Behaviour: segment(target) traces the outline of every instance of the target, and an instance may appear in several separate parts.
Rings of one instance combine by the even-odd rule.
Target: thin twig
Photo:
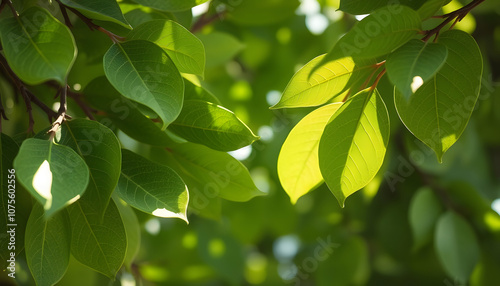
[[[31,99],[27,92],[27,90],[25,86],[21,86],[20,91],[26,105],[27,111],[29,115],[29,126],[27,132],[29,134],[33,133],[34,120],[32,112]]]
[[[60,106],[58,111],[58,115],[57,119],[53,122],[52,127],[47,133],[50,133],[50,139],[52,140],[55,136],[56,132],[58,131],[60,127],[63,123],[66,118],[67,106],[67,91],[69,87],[66,84],[65,86],[61,88],[60,95]]]
[[[6,5],[10,7],[12,14],[16,17],[20,16],[19,15],[17,11],[15,9],[11,0],[2,0],[2,3],[0,5],[0,13],[1,13],[3,9]]]
[[[372,90],[374,90],[377,86],[379,82],[382,77],[386,72],[386,71],[385,67],[377,76],[373,84],[370,88]]]
[[[227,11],[225,10],[223,11],[210,16],[209,18],[208,13],[208,12],[200,16],[200,17],[193,25],[190,29],[192,33],[196,33],[202,29],[206,26],[220,19],[222,19]]]
[[[442,28],[443,28],[449,23],[453,20],[455,20],[453,24],[451,25],[450,30],[454,27],[456,23],[460,22],[469,12],[481,3],[486,0],[475,0],[467,5],[450,13],[438,16],[434,16],[433,18],[442,18],[445,20],[436,27],[430,30],[424,31],[422,32],[426,35],[421,39],[426,42],[434,35],[435,36],[434,41],[436,41]]]
[[[67,96],[73,99],[84,113],[85,113],[88,118],[92,120],[95,120],[93,113],[97,113],[99,111],[95,109],[86,104],[82,99],[82,94],[75,92],[68,88],[67,92]],[[50,81],[46,83],[47,85],[56,89],[60,92],[61,88],[56,82]]]

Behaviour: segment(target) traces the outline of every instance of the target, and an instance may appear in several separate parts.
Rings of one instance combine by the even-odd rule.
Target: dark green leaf
[[[89,181],[89,170],[85,162],[75,151],[68,147],[54,143],[48,140],[44,140],[31,138],[24,141],[14,162],[18,180],[31,194],[39,202],[43,205],[46,212],[46,216],[49,217],[59,210],[79,199],[86,189]]]
[[[118,44],[114,44],[105,55],[103,60],[105,73],[111,84],[124,96],[130,99],[146,106],[153,110],[163,120],[163,130],[178,116],[181,110],[183,102],[184,86],[182,78],[174,64],[167,54],[158,46],[150,42],[142,40],[136,40]]]
[[[101,0],[97,1],[79,0],[60,0],[65,5],[76,9],[86,16],[92,19],[106,21],[110,21],[130,29],[131,28],[127,21],[124,17],[116,0]]]
[[[438,219],[442,212],[442,208],[440,202],[431,189],[425,187],[420,189],[414,196],[410,204],[409,213],[409,221],[413,232],[414,248],[416,250],[420,248],[427,243],[430,242],[433,236],[434,227]]]
[[[472,113],[479,94],[482,71],[482,60],[481,53],[474,39],[468,34],[462,31],[453,30],[443,33],[437,42],[447,47],[448,51],[448,57],[445,64],[434,77],[418,89],[408,102],[400,93],[396,92],[395,97],[396,108],[401,119],[408,129],[419,139],[434,150],[440,163],[444,153],[456,142],[463,132]]]
[[[127,267],[130,267],[134,260],[140,248],[141,238],[141,228],[137,217],[133,209],[128,205],[127,205],[116,196],[113,196],[113,199],[120,213],[124,226],[126,234],[127,240],[127,248],[124,263]]]
[[[199,100],[186,100],[180,115],[168,128],[186,139],[194,143],[202,144],[215,150],[224,151],[232,151],[243,147],[249,145],[259,138],[239,119],[230,111],[216,104]]]
[[[122,172],[116,190],[121,199],[130,205],[140,210],[159,217],[179,218],[188,222],[186,213],[189,197],[187,187],[177,173],[170,168],[150,161],[128,150],[123,149],[122,152]]]
[[[467,221],[457,214],[451,211],[442,215],[437,223],[435,237],[435,248],[442,265],[450,277],[463,283],[467,282],[475,266],[479,259],[480,252],[478,242],[474,231]]]
[[[55,80],[62,84],[65,84],[67,76],[72,66],[77,54],[76,45],[72,35],[69,29],[50,14],[47,10],[37,7],[32,7],[27,10],[18,17],[9,18],[5,19],[0,22],[0,37],[4,52],[10,67],[23,81],[29,84],[35,85],[51,79]]]
[[[418,40],[412,40],[395,51],[387,57],[386,67],[389,78],[396,87],[403,95],[407,99],[421,87],[425,83],[429,81],[441,68],[447,59],[448,53],[447,47],[439,43],[429,43]]]
[[[398,11],[402,5],[409,6],[415,10],[422,6],[427,0],[401,0],[397,1],[391,0],[372,0],[368,1],[364,0],[341,0],[339,9],[346,13],[358,15],[364,14],[368,14],[373,11],[379,8],[384,7],[388,7],[394,11]]]
[[[169,56],[178,68],[180,72],[195,74],[203,76],[205,65],[205,50],[202,42],[182,26],[171,20],[153,20],[145,23],[135,28],[127,37],[131,40],[145,40],[153,42],[162,48]]]
[[[97,122],[84,119],[76,119],[66,123],[62,128],[61,135],[61,139],[59,143],[70,147],[83,158],[89,168],[90,176],[89,183],[84,195],[81,199],[87,201],[89,206],[94,207],[96,211],[104,213],[108,204],[111,194],[114,190],[120,176],[121,156],[120,144],[114,133],[108,128]]]
[[[377,90],[365,89],[354,96],[342,105],[338,111],[333,114],[324,131],[319,144],[319,163],[321,172],[326,183],[343,208],[347,197],[367,185],[374,177],[382,165],[384,158],[389,137],[389,119],[386,107]]]
[[[66,211],[60,212],[53,216],[49,220],[45,219],[43,206],[35,204],[32,211],[26,226],[26,232],[25,245],[26,257],[29,268],[37,285],[55,285],[64,275],[68,267],[70,255],[71,229],[69,218]]]
[[[127,242],[125,230],[120,214],[113,200],[110,200],[104,216],[93,210],[78,202],[68,208],[72,227],[71,253],[79,262],[113,279],[123,263],[126,254],[127,246]]]

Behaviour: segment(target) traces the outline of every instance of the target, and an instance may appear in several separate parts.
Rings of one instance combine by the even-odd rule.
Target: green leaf
[[[48,140],[30,138],[25,140],[22,144],[18,154],[14,161],[14,167],[16,170],[18,180],[31,194],[35,199],[43,205],[46,212],[46,216],[50,217],[59,210],[79,199],[86,189],[89,181],[89,170],[85,162],[75,151],[68,147],[54,143]]]
[[[122,96],[109,82],[106,77],[102,76],[95,79],[88,84],[84,90],[87,101],[97,108],[106,112],[108,117],[112,122],[107,121],[110,125],[114,124],[125,133],[132,138],[140,142],[157,146],[167,146],[171,140],[165,132],[161,130],[159,126],[141,113],[137,107],[138,105]]]
[[[228,11],[228,18],[233,22],[240,25],[251,26],[259,26],[270,25],[282,22],[293,16],[301,3],[297,0],[275,0],[271,1],[267,0],[237,1],[228,0],[230,1],[226,1],[229,8]]]
[[[406,6],[398,6],[397,11],[388,7],[382,8],[377,10],[359,22],[337,42],[333,48],[313,71],[324,64],[334,60],[346,57],[351,57],[355,60],[360,59],[369,59],[378,57],[389,53],[396,49],[414,37],[420,29],[421,21],[417,12]]]
[[[187,188],[183,181],[176,172],[169,167],[152,162],[128,150],[123,149],[122,152],[122,172],[116,190],[117,194],[128,204],[135,208],[158,217],[173,218],[179,218],[188,222],[186,213],[189,197]]]
[[[285,89],[279,102],[270,108],[271,109],[300,107],[317,106],[329,102],[339,102],[343,100],[346,95],[346,90],[359,88],[362,83],[375,69],[375,61],[367,61],[355,63],[352,58],[348,57],[329,62],[315,69],[318,64],[323,61],[326,55],[321,55],[312,60],[295,73]]]
[[[89,18],[97,20],[108,21],[118,24],[126,28],[131,28],[129,24],[122,13],[118,4],[115,0],[102,0],[98,1],[78,0],[60,0],[65,5],[76,9],[81,13]]]
[[[127,240],[127,247],[126,254],[124,262],[125,265],[130,268],[140,248],[141,238],[141,228],[137,216],[132,208],[119,199],[117,196],[113,195],[113,199],[118,209],[122,219],[124,226],[126,234]]]
[[[216,104],[199,100],[186,100],[182,111],[178,118],[169,127],[173,132],[194,143],[202,144],[215,150],[224,151],[230,151],[238,149],[251,144],[259,138],[232,112]]]
[[[234,58],[237,54],[243,50],[245,46],[237,39],[233,36],[227,33],[215,31],[208,34],[197,34],[197,37],[202,41],[205,48],[207,61],[206,63],[206,67],[209,68],[215,67],[223,64]]]
[[[436,226],[435,241],[435,248],[441,263],[443,267],[449,276],[463,283],[467,282],[473,270],[479,259],[480,252],[478,242],[474,231],[467,221],[457,214],[450,211],[441,216]]]
[[[142,40],[135,40],[120,44],[116,43],[107,51],[103,58],[105,74],[112,85],[124,96],[130,99],[146,106],[156,112],[163,122],[163,131],[178,116],[181,110],[183,102],[184,87],[182,78],[174,64],[167,54],[158,46],[150,42]]]
[[[400,93],[396,92],[395,101],[397,111],[402,121],[411,132],[419,139],[435,151],[438,161],[442,161],[443,154],[456,142],[463,132],[472,113],[479,94],[482,72],[482,59],[480,51],[474,39],[468,34],[462,31],[453,30],[443,33],[437,41],[448,48],[448,57],[445,64],[434,77],[418,89],[408,102]]]
[[[442,208],[438,199],[430,188],[424,187],[417,191],[411,201],[409,209],[409,220],[411,228],[412,228],[414,244],[414,249],[417,250],[429,242],[430,242],[433,236],[434,228],[437,221],[442,212]]]
[[[133,0],[133,1],[142,5],[150,7],[158,10],[165,11],[169,11],[174,12],[187,10],[193,7],[204,3],[209,0],[167,0],[169,1],[161,0]]]
[[[250,200],[253,197],[265,194],[257,189],[246,167],[240,162],[225,152],[216,151],[204,146],[187,142],[170,146],[164,153],[166,164],[176,171],[183,179],[187,184],[191,193],[194,189],[209,198],[219,197],[228,200],[241,202]]]
[[[418,10],[417,12],[419,13],[421,20],[425,20],[429,18],[435,14],[439,9],[450,2],[452,0],[427,0]]]
[[[104,213],[108,204],[111,194],[114,190],[120,176],[121,156],[120,144],[114,133],[108,128],[97,122],[84,119],[75,119],[64,124],[61,130],[61,137],[59,144],[65,145],[73,149],[79,155],[83,158],[89,169],[89,173],[90,177],[88,186],[81,200],[86,202],[98,212]]]
[[[377,90],[365,89],[354,96],[342,105],[338,111],[334,113],[326,127],[319,143],[319,163],[321,172],[328,186],[343,208],[345,204],[345,198],[367,185],[374,177],[382,165],[385,154],[390,132],[388,112],[384,103]]]
[[[202,86],[202,84],[196,76],[192,75],[184,74],[185,94],[185,100],[201,100],[213,103],[220,105],[220,100],[213,94]]]
[[[429,43],[418,40],[412,40],[395,51],[387,59],[386,66],[388,77],[404,96],[407,99],[421,87],[425,83],[429,81],[441,68],[447,59],[448,53],[447,47],[439,43]]]
[[[342,105],[342,103],[334,103],[319,108],[310,113],[301,120],[292,130],[283,144],[278,159],[278,173],[281,184],[289,196],[293,205],[301,197],[316,188],[324,182],[319,166],[318,151],[319,143],[324,130],[329,120],[332,116]]]
[[[76,58],[77,51],[75,42],[69,29],[50,14],[47,10],[37,7],[31,7],[18,17],[8,18],[0,21],[0,36],[2,45],[8,64],[16,74],[26,83],[31,85],[35,85],[51,79],[55,80],[62,84],[65,84],[67,76]]]
[[[415,10],[422,6],[427,0],[401,0],[397,1],[391,0],[372,0],[368,1],[364,0],[341,0],[339,10],[351,14],[359,15],[364,14],[368,14],[373,11],[377,9],[382,7],[386,7],[396,12],[400,9],[401,5],[405,5],[410,7]]]
[[[205,65],[205,50],[202,42],[184,27],[171,20],[155,20],[144,23],[137,27],[126,37],[131,40],[148,40],[160,46],[169,56],[175,64],[180,72],[195,74],[203,76]]]
[[[71,254],[81,263],[113,279],[115,278],[117,272],[121,267],[124,261],[127,247],[127,243],[125,229],[119,212],[113,200],[110,200],[104,216],[93,210],[78,202],[68,208],[72,227],[72,231]]]
[[[34,279],[38,285],[55,285],[64,275],[68,267],[70,255],[71,229],[70,221],[66,211],[60,212],[53,216],[49,219],[45,219],[43,206],[35,203],[26,226],[25,249],[27,262]]]

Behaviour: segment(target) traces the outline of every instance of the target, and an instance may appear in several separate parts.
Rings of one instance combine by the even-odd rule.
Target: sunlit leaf
[[[348,57],[329,62],[321,66],[311,73],[316,66],[323,61],[326,55],[321,55],[312,60],[303,67],[294,75],[285,89],[279,102],[270,108],[283,108],[300,107],[315,106],[330,102],[340,102],[346,97],[345,90],[358,88],[362,83],[375,69],[375,61],[371,60],[355,63],[352,58]]]
[[[82,196],[86,189],[89,181],[89,170],[85,162],[75,151],[68,147],[54,143],[48,140],[30,138],[24,141],[14,162],[18,180],[31,194],[34,198],[44,206],[46,216],[49,217],[59,210],[77,200]]]
[[[482,71],[482,59],[480,51],[474,39],[467,33],[456,30],[444,32],[439,38],[438,42],[448,48],[448,57],[444,65],[434,77],[423,85],[411,97],[409,102],[400,93],[396,92],[395,97],[396,108],[401,119],[408,129],[419,139],[435,151],[438,161],[442,160],[443,154],[456,142],[463,132],[471,115],[479,95]]]
[[[132,206],[140,210],[159,217],[179,218],[187,222],[187,217],[186,213],[189,197],[187,187],[177,173],[170,168],[150,161],[128,150],[123,149],[122,152],[122,172],[116,190],[119,197]]]
[[[146,106],[155,112],[163,120],[163,130],[178,116],[181,110],[183,102],[184,87],[182,78],[173,62],[165,52],[158,46],[150,42],[142,40],[134,40],[119,44],[114,44],[106,53],[104,57],[104,70],[107,77],[111,84],[124,96],[130,99]]]
[[[387,57],[386,67],[389,78],[402,94],[407,99],[436,74],[444,64],[448,55],[448,51],[446,46],[439,43],[428,43],[418,40],[412,40],[395,51]]]
[[[153,20],[145,23],[135,28],[127,37],[131,40],[148,40],[160,46],[169,56],[178,68],[180,72],[196,74],[203,76],[205,65],[205,51],[202,42],[182,26],[171,20]]]
[[[66,271],[69,263],[70,254],[71,228],[69,218],[67,212],[63,211],[56,214],[49,219],[45,219],[43,207],[36,203],[32,211],[26,226],[25,250],[27,262],[32,275],[38,285],[54,285],[62,278]]]
[[[385,105],[377,90],[365,89],[354,96],[346,102],[333,114],[324,131],[319,144],[319,163],[321,172],[326,183],[343,208],[347,197],[368,184],[378,172],[383,162],[389,137],[389,116]]]
[[[467,282],[475,266],[479,259],[480,252],[478,242],[474,231],[467,221],[457,214],[450,211],[441,216],[436,226],[435,241],[435,248],[441,263],[443,267],[449,276],[463,283]]]
[[[169,129],[191,142],[201,144],[216,150],[225,151],[230,151],[239,149],[250,144],[259,138],[239,119],[237,118],[235,114],[221,106],[209,102],[198,100],[186,100],[180,115],[169,127]]]
[[[290,197],[292,203],[295,203],[300,197],[313,190],[324,181],[319,167],[318,150],[320,140],[327,123],[331,117],[340,107],[342,103],[333,103],[317,109],[310,113],[299,122],[292,130],[283,144],[278,159],[278,173],[280,181],[284,189]]]
[[[77,54],[76,45],[72,35],[69,29],[50,14],[47,10],[37,7],[31,7],[18,17],[14,17],[3,19],[0,23],[0,36],[3,49],[6,58],[13,71],[25,82],[29,84],[38,84],[51,79],[55,80],[62,84],[65,84],[66,78],[72,66]]]

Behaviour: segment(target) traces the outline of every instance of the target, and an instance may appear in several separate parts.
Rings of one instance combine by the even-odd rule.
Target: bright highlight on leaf
[[[318,187],[323,181],[319,165],[318,152],[319,143],[324,130],[330,118],[340,107],[343,103],[334,103],[318,108],[303,118],[292,130],[282,146],[278,159],[278,173],[281,184],[289,196],[294,205],[299,198]]]
[[[44,160],[34,175],[32,185],[36,192],[46,200],[44,205],[44,209],[50,209],[52,202],[52,196],[51,192],[52,184],[52,173],[50,170],[50,166],[47,160]]]
[[[285,89],[279,102],[270,108],[271,109],[316,106],[330,102],[339,102],[343,100],[346,95],[346,91],[350,89],[357,89],[375,68],[375,61],[371,60],[359,61],[355,62],[351,57],[342,58],[325,64],[316,69],[315,68],[319,63],[323,61],[326,55],[321,55],[310,61],[294,75]]]
[[[365,89],[348,100],[331,117],[324,131],[319,144],[319,163],[321,172],[328,186],[339,202],[340,206],[344,206],[347,197],[367,185],[377,173],[383,162],[389,137],[389,121],[388,112],[384,103],[377,90]]]
[[[421,76],[415,76],[412,81],[411,86],[412,93],[414,93],[422,86],[424,82]]]

